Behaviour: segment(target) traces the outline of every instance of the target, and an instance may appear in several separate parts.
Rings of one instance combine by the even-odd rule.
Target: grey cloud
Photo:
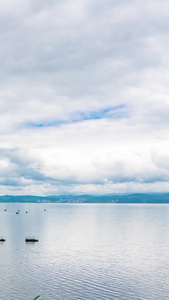
[[[105,188],[104,192],[117,188],[116,183],[123,189],[137,189],[137,184],[147,183],[152,188],[151,182],[156,186],[156,181],[163,186],[168,179],[168,164],[164,167],[163,153],[158,146],[163,136],[162,147],[168,148],[168,113],[169,109],[168,96],[169,92],[168,83],[168,59],[169,41],[168,37],[169,15],[169,5],[167,1],[104,1],[99,0],[73,1],[68,0],[60,1],[36,1],[2,0],[1,4],[0,21],[0,142],[1,149],[0,158],[2,163],[0,167],[1,185],[10,184],[17,187],[19,192],[28,193],[27,186],[32,186],[32,194],[36,189],[36,184],[40,193],[58,192],[60,185],[60,190],[71,191],[76,191],[80,189],[98,191]],[[135,158],[140,148],[144,155],[139,164]],[[158,158],[151,156],[152,148],[157,148]],[[123,106],[121,109],[105,111],[109,108]],[[30,124],[41,125],[47,125],[39,128]],[[135,160],[139,165],[134,166]],[[106,157],[106,162],[101,160]]]

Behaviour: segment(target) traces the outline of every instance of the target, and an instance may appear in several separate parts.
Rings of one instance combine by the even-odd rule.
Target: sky
[[[0,195],[26,195],[92,194],[99,195],[104,194],[146,192],[169,192],[169,2],[165,0],[66,0],[0,0]]]

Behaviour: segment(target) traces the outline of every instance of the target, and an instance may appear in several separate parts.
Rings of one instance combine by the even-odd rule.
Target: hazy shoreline
[[[0,203],[17,203],[15,202],[22,203],[169,203],[169,193],[157,193],[147,194],[139,193],[136,193],[132,194],[121,194],[103,195],[99,196],[93,195],[70,195],[48,196],[40,196],[22,195],[18,196],[14,195],[8,195],[0,196]]]

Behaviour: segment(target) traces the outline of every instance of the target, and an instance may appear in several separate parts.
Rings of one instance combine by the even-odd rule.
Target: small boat
[[[37,239],[31,239],[27,238],[26,237],[25,242],[39,242],[39,240]]]
[[[43,210],[46,211],[46,209]]]
[[[4,211],[7,211],[5,208]]]
[[[36,243],[34,242],[39,242],[39,240],[34,237],[26,237],[25,240],[25,242],[31,242]]]
[[[0,242],[6,242],[6,237],[2,236],[0,236]]]
[[[17,211],[16,214],[19,214],[19,211]]]
[[[28,213],[28,211],[25,212]]]

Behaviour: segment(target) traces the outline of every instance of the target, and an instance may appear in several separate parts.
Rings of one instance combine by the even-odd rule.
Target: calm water
[[[39,299],[50,300],[60,299],[65,300],[107,300],[111,299],[126,300],[134,300],[138,299],[157,300],[169,299],[169,205],[146,205],[84,204],[0,204],[0,236],[6,236],[6,243],[0,243],[0,300],[33,300],[35,296],[42,295]],[[25,244],[25,235],[33,235],[39,238],[39,243],[33,244]],[[20,208],[19,216],[15,213]],[[5,213],[4,208],[8,209]]]

